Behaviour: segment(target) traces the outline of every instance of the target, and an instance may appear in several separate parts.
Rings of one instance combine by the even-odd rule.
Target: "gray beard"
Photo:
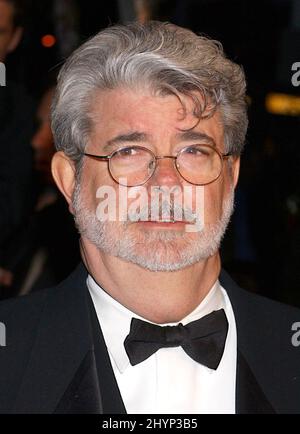
[[[212,256],[218,251],[234,209],[234,191],[233,186],[223,203],[222,216],[215,224],[206,224],[200,232],[190,232],[159,230],[137,230],[131,221],[119,222],[100,221],[94,212],[90,210],[85,206],[80,187],[80,183],[76,182],[73,198],[73,205],[75,222],[80,234],[94,244],[99,251],[122,259],[140,266],[150,271],[157,271],[168,272],[180,270],[204,260]]]

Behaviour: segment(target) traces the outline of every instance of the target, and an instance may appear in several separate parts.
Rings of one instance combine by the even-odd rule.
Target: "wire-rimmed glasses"
[[[187,146],[182,149],[174,156],[170,155],[158,156],[154,154],[151,150],[142,146],[134,146],[136,145],[122,147],[115,150],[110,155],[96,155],[84,152],[83,155],[102,161],[107,161],[109,170],[111,177],[118,183],[130,187],[139,186],[145,184],[153,175],[160,159],[168,158],[174,160],[174,166],[183,179],[192,184],[197,185],[206,185],[211,183],[218,179],[222,171],[223,165],[223,161],[233,154],[229,153],[222,153],[213,146],[205,144],[195,144]]]

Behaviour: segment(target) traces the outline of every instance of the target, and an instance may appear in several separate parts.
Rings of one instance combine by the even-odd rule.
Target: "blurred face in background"
[[[14,26],[14,7],[12,3],[6,0],[0,0],[0,61],[4,62],[7,55],[11,52],[15,50],[20,41],[22,34],[22,28]]]
[[[39,172],[44,181],[53,183],[53,179],[51,173],[51,160],[54,153],[54,145],[50,122],[50,113],[51,103],[54,92],[54,87],[44,93],[41,100],[36,114],[37,128],[31,142],[34,152],[35,169]]]

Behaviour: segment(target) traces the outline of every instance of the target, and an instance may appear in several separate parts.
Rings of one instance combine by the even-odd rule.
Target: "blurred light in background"
[[[56,42],[56,39],[54,35],[50,34],[45,34],[47,35],[42,36],[41,40],[41,44],[46,48],[50,48],[54,46]]]
[[[266,97],[266,108],[269,113],[280,115],[295,116],[300,116],[300,97],[292,95],[281,93],[269,93]]]

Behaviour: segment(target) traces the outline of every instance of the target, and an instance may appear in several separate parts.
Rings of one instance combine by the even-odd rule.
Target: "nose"
[[[175,166],[175,159],[171,157],[159,157],[156,161],[156,168],[152,178],[150,178],[151,185],[160,186],[165,186],[169,187],[174,186],[181,186],[182,180]]]

